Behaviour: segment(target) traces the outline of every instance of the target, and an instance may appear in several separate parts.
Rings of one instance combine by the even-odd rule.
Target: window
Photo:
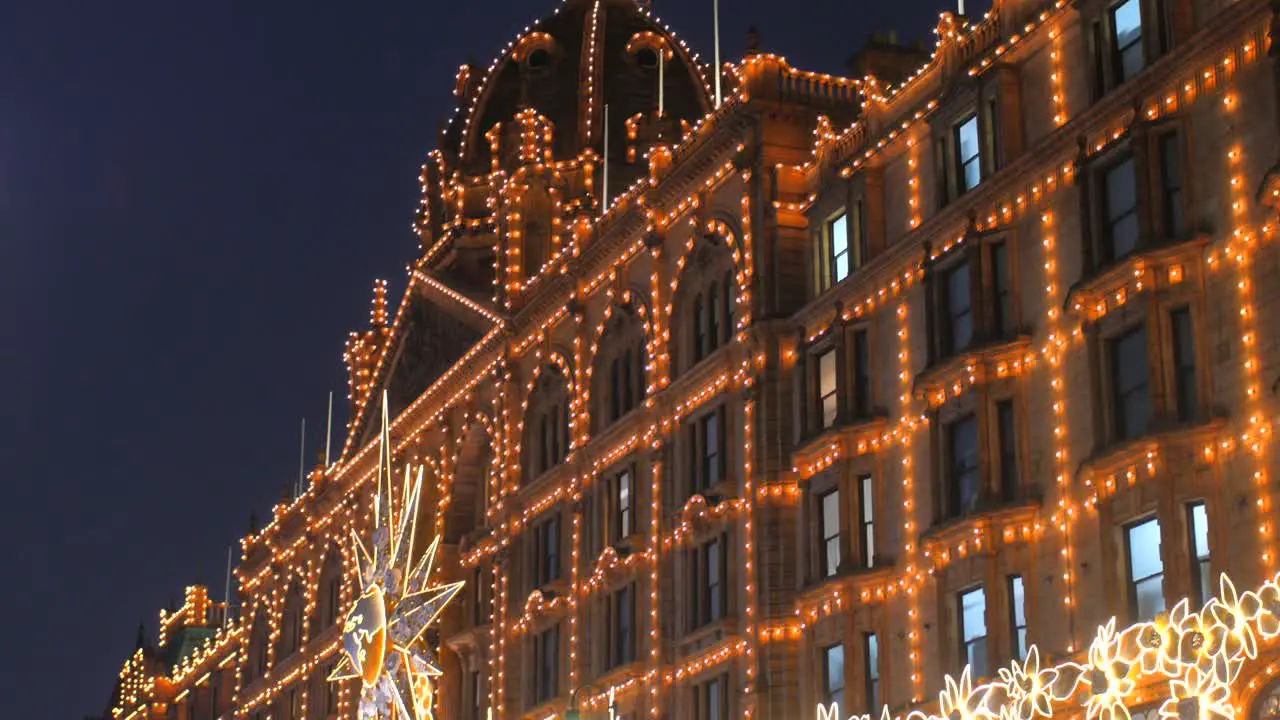
[[[963,350],[969,346],[973,338],[973,324],[970,269],[967,262],[953,267],[942,276],[943,291],[942,295],[944,324],[942,336],[942,349],[944,356]]]
[[[535,578],[537,587],[544,586],[560,578],[560,523],[558,515],[554,515],[547,520],[537,526],[534,531],[535,543]]]
[[[973,677],[978,678],[988,675],[987,652],[986,600],[984,588],[978,587],[962,593],[959,598],[959,609],[961,648],[961,662],[971,667]]]
[[[689,555],[691,578],[690,630],[694,630],[721,619],[726,613],[725,539],[717,538],[698,548],[692,550]]]
[[[692,453],[692,493],[703,493],[724,480],[725,439],[723,430],[724,408],[720,407],[701,416],[696,422],[692,431],[691,445]]]
[[[819,496],[821,555],[821,577],[831,577],[837,574],[841,560],[841,540],[839,491],[833,489]]]
[[[996,408],[999,451],[999,470],[1002,496],[1007,501],[1014,500],[1018,495],[1019,480],[1017,462],[1017,440],[1015,414],[1012,400],[1005,400],[997,403]]]
[[[817,359],[818,377],[817,391],[818,395],[818,402],[821,414],[821,428],[826,429],[835,424],[839,415],[838,381],[837,360],[836,350],[832,348],[820,354]]]
[[[1102,256],[1103,263],[1123,259],[1138,248],[1140,232],[1135,169],[1132,157],[1127,157],[1105,170],[1102,175],[1102,200],[1104,224],[1101,235],[1103,241]],[[1139,0],[1128,0],[1136,4]]]
[[[993,173],[999,168],[998,157],[998,130],[999,126],[998,115],[998,104],[996,98],[988,98],[983,107],[984,111],[983,120],[983,140],[982,153],[989,163],[988,175]]]
[[[854,267],[860,267],[870,259],[869,243],[866,224],[865,207],[863,200],[859,199],[852,205],[852,229],[851,234],[854,244]]]
[[[1112,34],[1112,48],[1116,74],[1119,82],[1127,80],[1135,75],[1143,69],[1145,62],[1142,43],[1142,21],[1140,0],[1126,0],[1111,8],[1110,15]]]
[[[977,114],[968,117],[955,126],[954,133],[955,165],[957,172],[957,186],[961,194],[977,187],[982,178],[980,141]]]
[[[541,704],[553,698],[558,694],[559,666],[559,625],[554,625],[534,637],[534,670],[531,688],[533,693],[532,700],[533,704]]]
[[[1166,608],[1163,585],[1163,562],[1161,554],[1161,530],[1158,518],[1153,517],[1128,526],[1125,531],[1128,561],[1127,566],[1130,612],[1134,621],[1149,621]]]
[[[735,284],[734,271],[730,270],[725,272],[722,285],[724,320],[722,324],[722,334],[719,341],[721,345],[727,345],[733,337],[735,331],[734,310],[735,301],[734,290]]]
[[[1209,536],[1207,512],[1204,502],[1197,502],[1188,506],[1188,523],[1191,546],[1192,571],[1191,575],[1194,593],[1193,598],[1199,605],[1203,605],[1214,593],[1211,574]]]
[[[719,347],[722,336],[723,316],[722,296],[719,291],[717,282],[711,282],[708,293],[707,343],[708,341],[707,355]]]
[[[697,720],[728,720],[727,703],[727,680],[722,676],[710,680],[694,688],[694,697]]]
[[[858,478],[859,522],[859,538],[861,542],[861,549],[863,566],[869,568],[874,566],[875,558],[874,496],[874,489],[871,475],[863,475]]]
[[[838,643],[823,648],[823,683],[824,705],[828,706],[834,703],[841,707],[845,707],[844,699],[845,681],[845,669],[844,646]]]
[[[340,614],[341,583],[342,579],[339,568],[338,573],[326,577],[323,592],[323,627],[327,628],[335,624]]]
[[[610,541],[617,542],[628,537],[634,532],[634,514],[633,479],[630,469],[617,473],[612,482],[612,496],[611,500],[612,512],[610,523]]]
[[[849,239],[846,214],[842,212],[827,222],[827,238],[828,242],[832,284],[838,283],[848,277],[851,267],[851,261],[848,241]]]
[[[952,518],[959,517],[971,512],[976,508],[980,495],[980,483],[978,449],[978,429],[976,417],[971,414],[952,422],[946,428],[949,476],[947,486],[947,517]]]
[[[1198,417],[1198,400],[1195,349],[1192,320],[1189,308],[1184,307],[1173,311],[1170,316],[1173,348],[1174,382],[1178,420],[1184,422],[1192,422]]]
[[[610,363],[609,404],[608,420],[615,421],[625,415],[637,406],[644,397],[642,348],[628,347],[614,357]]]
[[[1026,657],[1027,649],[1027,628],[1024,579],[1019,575],[1010,575],[1009,580],[1010,622],[1010,635],[1013,645],[1014,659],[1021,661]]]
[[[993,335],[998,338],[1008,338],[1013,332],[1014,317],[1009,272],[1008,251],[1005,241],[990,243],[987,247],[991,271],[991,291],[994,295],[992,305],[992,327]]]
[[[1159,138],[1158,145],[1160,164],[1160,210],[1165,238],[1178,238],[1186,231],[1186,216],[1185,199],[1181,166],[1181,158],[1182,154],[1179,137],[1176,133],[1167,133]]]
[[[1146,331],[1144,326],[1138,326],[1110,342],[1110,354],[1114,426],[1114,440],[1131,439],[1140,436],[1146,432],[1151,412],[1151,403],[1148,387],[1148,372]]]
[[[867,331],[859,329],[853,333],[853,404],[856,416],[860,418],[870,417],[871,395],[869,371],[870,358]]]
[[[535,398],[530,405],[530,419],[527,428],[531,435],[536,427],[537,437],[526,437],[530,451],[528,459],[532,472],[527,476],[531,479],[538,476],[563,462],[568,452],[569,436],[568,388],[558,368],[550,368],[542,374],[535,392]]]
[[[704,314],[704,303],[702,294],[698,294],[694,299],[693,310],[694,335],[693,340],[695,362],[703,359],[709,354],[710,346]]]
[[[485,705],[483,691],[483,683],[480,671],[476,670],[470,672],[469,686],[471,690],[470,705],[470,714],[471,720],[484,720],[485,716]]]
[[[474,569],[472,581],[473,595],[473,625],[487,625],[490,621],[492,612],[486,591],[486,585],[483,581],[483,570],[480,566]]]
[[[610,598],[607,612],[608,666],[610,670],[635,661],[636,657],[635,612],[635,585],[627,585],[614,593]]]
[[[864,633],[863,638],[863,645],[865,680],[865,698],[869,715],[875,716],[875,710],[881,706],[880,691],[880,678],[878,636],[874,633]]]

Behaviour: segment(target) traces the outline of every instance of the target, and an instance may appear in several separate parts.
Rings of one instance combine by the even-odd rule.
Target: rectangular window
[[[727,707],[727,680],[721,676],[695,687],[696,720],[728,720]]]
[[[830,490],[819,497],[820,525],[822,568],[822,577],[831,577],[837,574],[841,560],[840,499],[838,490]]]
[[[1185,203],[1181,164],[1182,153],[1178,134],[1168,133],[1159,138],[1159,147],[1161,190],[1161,213],[1165,236],[1170,239],[1180,237],[1185,231]]]
[[[696,424],[694,442],[693,493],[702,493],[724,480],[723,473],[724,444],[723,429],[724,408],[720,407],[702,416]]]
[[[864,633],[863,640],[865,683],[865,697],[868,713],[874,717],[881,704],[880,695],[880,678],[878,636],[874,633]]]
[[[828,428],[835,424],[838,418],[838,375],[836,350],[832,348],[827,350],[818,356],[817,360],[818,376],[818,402],[821,413],[821,428]]]
[[[698,548],[689,551],[690,587],[690,630],[695,630],[722,618],[726,615],[727,605],[725,562],[726,544],[724,538],[717,538]]]
[[[1102,175],[1102,199],[1104,223],[1102,235],[1104,242],[1102,257],[1104,262],[1116,261],[1128,256],[1138,248],[1140,232],[1138,214],[1136,177],[1133,158],[1127,157],[1108,168]],[[1128,0],[1136,4],[1137,0]]]
[[[480,566],[473,571],[472,583],[473,593],[473,624],[478,626],[489,624],[491,610],[488,604],[483,579],[483,570]]]
[[[870,416],[871,398],[869,371],[869,351],[867,330],[858,330],[853,333],[853,371],[854,375],[853,400],[856,417],[865,418]]]
[[[863,566],[869,568],[874,566],[875,556],[874,493],[872,475],[863,475],[858,478],[859,488],[859,518],[861,547]]]
[[[635,614],[635,596],[634,585],[627,585],[613,594],[608,609],[609,669],[613,669],[632,662],[636,659]]]
[[[484,720],[485,712],[485,706],[481,673],[477,670],[471,672],[469,684],[471,689],[470,716],[472,720]]]
[[[1142,44],[1141,0],[1126,0],[1111,8],[1110,14],[1112,33],[1112,50],[1118,82],[1123,82],[1134,76],[1143,69],[1145,62]]]
[[[847,219],[845,213],[841,213],[827,222],[827,232],[830,251],[830,264],[832,275],[832,283],[838,283],[848,276],[851,268],[851,261],[848,242]]]
[[[855,258],[855,267],[860,267],[869,261],[870,257],[869,245],[865,214],[864,202],[860,199],[854,203],[852,211],[852,237],[854,242]]]
[[[984,588],[978,587],[962,593],[959,597],[959,635],[961,639],[961,661],[970,666],[973,678],[986,677],[988,673],[987,652],[986,598]]]
[[[1126,440],[1141,436],[1146,432],[1151,413],[1151,402],[1148,384],[1147,342],[1145,327],[1140,325],[1110,342],[1110,363],[1115,430],[1115,440]]]
[[[1173,311],[1170,316],[1173,348],[1174,379],[1177,407],[1177,418],[1183,422],[1194,422],[1198,416],[1198,401],[1196,365],[1192,318],[1189,308],[1184,307]]]
[[[1000,482],[1002,496],[1007,502],[1018,498],[1019,479],[1017,459],[1017,433],[1013,401],[1004,399],[996,404],[998,431]]]
[[[948,516],[953,518],[968,514],[976,508],[980,495],[980,482],[978,448],[978,427],[976,417],[970,414],[953,422],[946,427],[949,477],[947,486]]]
[[[1014,322],[1007,246],[1004,241],[991,243],[988,247],[992,275],[991,290],[994,295],[991,305],[993,312],[992,322],[994,335],[999,338],[1007,338],[1012,335]]]
[[[625,470],[616,477],[614,485],[614,517],[615,541],[628,537],[634,532],[633,503],[633,484],[630,470]]]
[[[559,666],[559,626],[555,625],[535,637],[535,654],[533,692],[533,704],[540,704],[549,701],[558,694]]]
[[[989,167],[986,174],[990,175],[999,169],[998,156],[998,131],[999,127],[998,118],[998,104],[996,98],[989,98],[985,104],[983,122],[984,127],[983,138],[984,142],[982,151],[988,163]]]
[[[824,705],[828,706],[834,703],[838,704],[841,708],[845,707],[844,698],[845,683],[844,652],[844,645],[837,643],[823,649],[824,666],[823,675]]]
[[[1191,545],[1192,571],[1191,576],[1194,587],[1196,602],[1202,606],[1214,593],[1210,562],[1209,534],[1207,512],[1204,502],[1197,502],[1188,506],[1188,523]]]
[[[1163,584],[1163,562],[1161,554],[1161,530],[1158,518],[1153,517],[1127,527],[1125,533],[1128,559],[1127,570],[1130,609],[1133,621],[1138,622],[1151,620],[1166,609]]]
[[[1011,575],[1009,579],[1010,625],[1010,635],[1013,645],[1014,659],[1021,661],[1026,657],[1027,649],[1027,628],[1024,579],[1019,575]]]
[[[980,145],[977,114],[973,114],[958,124],[954,128],[955,156],[955,165],[957,173],[957,186],[961,194],[977,187],[982,178]]]
[[[553,515],[549,519],[537,526],[535,530],[536,578],[538,586],[543,586],[560,578],[560,527],[558,515]]]
[[[948,270],[942,277],[943,291],[942,296],[944,321],[942,349],[944,355],[949,355],[963,350],[969,346],[973,337],[973,324],[970,270],[968,263],[962,263]]]

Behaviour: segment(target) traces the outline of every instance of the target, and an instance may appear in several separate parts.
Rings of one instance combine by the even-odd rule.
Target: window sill
[[[951,399],[960,395],[966,387],[1020,374],[1025,365],[1034,361],[1036,354],[1031,345],[1030,335],[1019,334],[1009,339],[1001,339],[973,346],[934,363],[918,374],[913,381],[913,392],[916,398],[928,400],[930,408],[937,408]]]
[[[889,421],[885,415],[875,417],[850,419],[827,428],[798,445],[791,453],[793,469],[805,478],[813,476],[814,472],[802,472],[806,468],[812,468],[822,464],[832,451],[840,458],[848,458],[877,451],[880,446],[881,438],[888,429]]]
[[[1077,476],[1094,479],[1093,483],[1100,497],[1110,496],[1116,489],[1116,476],[1121,474],[1128,475],[1131,468],[1142,467],[1151,470],[1148,466],[1154,463],[1160,454],[1173,448],[1193,448],[1194,456],[1208,463],[1216,452],[1217,442],[1226,426],[1226,420],[1222,418],[1213,418],[1206,421],[1193,424],[1177,424],[1156,419],[1152,421],[1154,429],[1134,438],[1109,443],[1098,448],[1093,455],[1082,462],[1077,472]],[[1205,458],[1204,448],[1209,448],[1210,456]],[[1130,481],[1136,482],[1136,475]]]
[[[1034,528],[1043,502],[1026,488],[1021,497],[1006,501],[995,498],[980,500],[980,507],[971,513],[961,516],[938,521],[921,535],[920,544],[926,555],[931,557],[941,553],[949,553],[951,548],[960,546],[967,547],[971,544],[974,552],[988,551],[1019,537],[1023,530],[1030,531]],[[999,531],[998,537],[994,531]]]
[[[1141,293],[1151,289],[1166,290],[1178,285],[1189,285],[1201,265],[1204,249],[1212,242],[1206,233],[1196,232],[1183,239],[1162,242],[1158,245],[1146,247],[1099,269],[1077,282],[1069,291],[1063,308],[1087,323],[1096,322],[1110,312],[1120,308]]]

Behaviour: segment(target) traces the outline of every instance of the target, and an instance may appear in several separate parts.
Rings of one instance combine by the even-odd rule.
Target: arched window
[[[698,241],[680,277],[672,323],[674,332],[673,355],[677,372],[683,372],[710,356],[733,340],[736,330],[734,318],[736,292],[735,271],[732,250],[723,238],[710,234]]]
[[[564,461],[569,450],[569,407],[570,397],[568,383],[558,367],[550,366],[544,369],[530,398],[527,413],[524,452],[526,481],[534,479]]]
[[[721,343],[728,344],[735,334],[734,317],[734,286],[733,271],[729,270],[725,272],[722,286],[724,319],[722,326],[723,335]]]
[[[336,550],[329,549],[322,566],[319,578],[317,610],[319,622],[316,627],[321,630],[329,628],[337,622],[341,612],[341,593],[342,571],[341,558]]]
[[[593,373],[592,402],[592,416],[595,429],[599,430],[618,420],[642,404],[645,396],[645,366],[646,331],[642,321],[633,308],[626,306],[611,318],[599,342]]]
[[[694,362],[700,361],[705,358],[708,353],[709,344],[707,340],[707,334],[702,293],[698,293],[694,298],[693,307],[693,317],[694,331],[692,340],[694,347]]]

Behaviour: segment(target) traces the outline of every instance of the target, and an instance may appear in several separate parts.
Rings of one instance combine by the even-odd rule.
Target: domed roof
[[[522,109],[531,109],[549,120],[554,130],[553,155],[557,160],[575,157],[588,146],[602,152],[604,106],[609,105],[610,153],[623,150],[623,121],[639,113],[655,113],[658,100],[658,52],[665,50],[666,62],[662,69],[665,117],[694,122],[712,109],[711,92],[701,67],[681,41],[635,0],[567,0],[551,15],[528,27],[480,76],[464,65],[457,90],[464,100],[445,133],[441,148],[466,172],[486,172],[490,150],[485,135],[495,124],[510,122]]]

